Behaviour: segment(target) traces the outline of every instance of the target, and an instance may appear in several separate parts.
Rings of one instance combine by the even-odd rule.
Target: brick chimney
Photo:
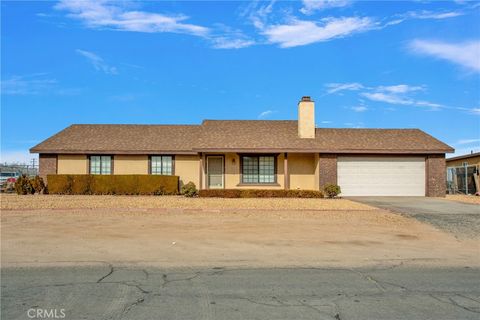
[[[298,104],[298,136],[301,138],[315,138],[315,110],[314,103],[309,96],[303,96],[301,100]]]

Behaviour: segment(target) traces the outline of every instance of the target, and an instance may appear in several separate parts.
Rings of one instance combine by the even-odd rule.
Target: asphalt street
[[[456,268],[434,268],[406,267],[399,263],[398,267],[359,269],[297,268],[257,269],[227,269],[222,267],[205,269],[173,269],[118,267],[106,264],[86,267],[3,268],[2,275],[1,319],[9,320],[22,319],[38,319],[38,309],[44,315],[52,316],[55,309],[57,318],[70,319],[229,319],[383,319],[480,319],[480,270],[468,267]]]
[[[439,198],[421,197],[351,197],[352,200],[401,214],[430,224],[442,230],[453,233],[457,238],[465,238],[478,237],[480,234],[480,206],[476,204],[462,203]]]

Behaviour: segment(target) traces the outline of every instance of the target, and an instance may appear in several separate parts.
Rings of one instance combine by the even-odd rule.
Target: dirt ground
[[[344,199],[311,199],[289,198],[226,199],[224,198],[188,198],[181,196],[101,196],[88,195],[86,196],[78,195],[29,195],[21,196],[14,194],[1,194],[0,199],[2,209],[76,209],[83,208],[87,209],[100,208],[160,208],[167,209],[171,208],[192,209],[298,209],[325,210],[370,210],[374,208],[367,205]]]
[[[24,265],[91,264],[101,262],[130,265],[145,265],[166,267],[193,266],[277,267],[298,266],[338,266],[347,267],[410,264],[437,266],[480,266],[478,239],[457,239],[453,236],[410,218],[369,207],[369,210],[278,210],[224,209],[205,210],[193,209],[74,209],[1,210],[1,233],[2,267]]]
[[[466,195],[446,195],[446,199],[449,200],[461,202],[477,204],[480,204],[480,196]]]

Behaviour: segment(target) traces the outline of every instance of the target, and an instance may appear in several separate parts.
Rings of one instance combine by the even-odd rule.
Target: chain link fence
[[[447,190],[448,194],[475,194],[480,191],[479,182],[479,167],[475,165],[467,165],[459,167],[447,167]]]

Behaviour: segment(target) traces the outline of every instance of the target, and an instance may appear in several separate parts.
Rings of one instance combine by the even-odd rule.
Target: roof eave
[[[31,148],[29,153],[50,154],[89,154],[87,155],[96,154],[121,155],[141,155],[164,154],[168,154],[191,155],[196,155],[197,152],[190,150],[61,150],[37,149]]]
[[[193,151],[204,152],[224,152],[247,153],[281,153],[285,152],[294,153],[315,153],[338,154],[442,154],[454,152],[454,149],[379,149],[340,149],[336,150],[328,149],[313,149],[291,148],[290,149],[284,148],[194,148]]]

